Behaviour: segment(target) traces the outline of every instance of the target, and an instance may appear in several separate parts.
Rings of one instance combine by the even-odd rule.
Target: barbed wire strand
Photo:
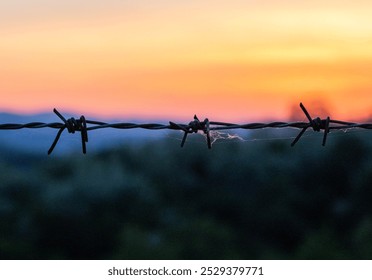
[[[239,124],[216,121],[211,121],[207,118],[202,121],[195,115],[194,120],[186,124],[181,124],[170,121],[169,124],[165,124],[149,123],[145,124],[127,123],[108,123],[99,121],[87,120],[83,115],[79,119],[71,118],[67,119],[56,109],[52,110],[62,121],[62,123],[55,122],[51,123],[34,122],[23,124],[16,124],[12,123],[4,124],[0,124],[0,130],[15,130],[27,128],[32,129],[51,128],[58,129],[57,134],[48,151],[48,156],[52,153],[60,138],[65,128],[70,133],[81,132],[82,152],[86,155],[86,144],[88,141],[88,131],[110,128],[117,129],[133,129],[138,128],[150,130],[159,130],[166,129],[183,131],[184,135],[181,142],[181,148],[185,145],[188,135],[194,133],[203,132],[206,136],[208,149],[212,148],[210,131],[215,131],[237,129],[243,129],[252,130],[268,128],[296,128],[301,130],[291,144],[292,148],[298,142],[306,131],[310,128],[317,132],[323,131],[323,136],[322,145],[325,146],[329,132],[333,130],[342,130],[354,128],[367,129],[372,129],[372,123],[356,123],[330,119],[330,117],[323,119],[319,117],[313,118],[302,103],[299,105],[309,122],[285,122],[253,123]]]

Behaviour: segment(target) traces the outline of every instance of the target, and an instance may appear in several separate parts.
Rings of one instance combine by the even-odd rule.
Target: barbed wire
[[[207,118],[202,121],[195,115],[194,120],[186,124],[181,124],[170,121],[169,124],[164,124],[150,123],[146,124],[126,123],[108,123],[99,121],[87,120],[83,115],[79,119],[71,118],[67,119],[56,109],[52,110],[62,121],[62,123],[58,122],[48,123],[38,122],[34,122],[23,124],[16,124],[12,123],[4,124],[0,124],[0,130],[14,130],[27,128],[32,129],[51,128],[59,130],[51,146],[48,151],[48,155],[52,153],[59,140],[61,135],[66,128],[69,133],[81,132],[82,150],[86,154],[86,144],[88,141],[88,131],[107,128],[120,129],[133,129],[138,128],[150,130],[159,130],[166,129],[183,131],[184,135],[181,142],[181,147],[183,147],[189,134],[203,132],[206,136],[207,142],[207,146],[210,150],[212,146],[210,132],[215,131],[237,129],[245,129],[252,130],[268,128],[296,128],[301,130],[291,144],[292,148],[298,142],[307,129],[311,128],[317,132],[324,131],[322,145],[325,146],[328,134],[332,130],[342,130],[354,128],[368,129],[372,129],[372,123],[356,123],[330,119],[330,116],[322,120],[320,117],[312,118],[304,105],[300,102],[300,106],[309,122],[281,122],[259,123],[252,123],[240,124],[216,121],[211,121]]]

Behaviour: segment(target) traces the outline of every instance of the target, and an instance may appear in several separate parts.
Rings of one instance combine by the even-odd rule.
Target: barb
[[[173,129],[179,129],[185,131],[184,136],[181,143],[181,147],[183,147],[185,143],[187,137],[189,133],[196,133],[200,130],[204,132],[206,134],[207,138],[207,145],[209,149],[211,149],[210,128],[210,123],[207,117],[203,122],[200,122],[200,121],[196,115],[194,115],[194,121],[191,121],[188,126],[183,125],[174,123],[175,122],[170,122],[170,128]]]
[[[76,120],[75,118],[71,118],[67,120],[59,113],[57,109],[54,108],[53,112],[64,122],[64,125],[60,127],[58,132],[49,150],[48,151],[48,155],[51,154],[59,140],[61,135],[63,131],[67,128],[68,132],[70,133],[74,133],[77,131],[81,131],[82,149],[84,154],[86,154],[86,142],[88,142],[87,123],[87,122],[84,116],[81,116],[80,119]]]
[[[330,128],[329,127],[330,121],[331,121],[329,117],[323,120],[318,117],[314,119],[311,118],[310,115],[303,104],[301,103],[300,102],[300,106],[309,121],[308,126],[304,127],[291,144],[292,147],[297,143],[307,129],[311,127],[315,131],[319,132],[320,130],[324,130],[324,135],[322,145],[325,146],[328,133]]]
[[[317,117],[313,119],[303,104],[300,102],[300,106],[309,122],[285,122],[255,123],[239,124],[226,122],[210,121],[207,117],[201,122],[197,116],[194,116],[194,120],[186,124],[180,124],[170,121],[168,125],[164,124],[150,123],[146,124],[124,123],[107,123],[99,121],[87,120],[83,115],[78,119],[73,118],[67,119],[55,109],[53,111],[62,121],[62,123],[53,122],[53,123],[34,122],[23,124],[16,124],[12,123],[4,124],[0,124],[0,130],[15,130],[27,128],[32,129],[49,128],[58,129],[57,135],[48,151],[48,155],[52,153],[65,129],[70,133],[81,132],[82,150],[86,154],[86,144],[88,141],[88,131],[110,128],[117,129],[133,129],[137,128],[151,130],[159,130],[166,129],[183,131],[184,135],[180,145],[183,147],[189,134],[203,132],[206,136],[206,140],[208,149],[212,148],[210,132],[213,131],[237,129],[243,129],[252,130],[268,128],[295,128],[302,129],[291,144],[292,147],[299,141],[307,129],[311,128],[317,132],[324,131],[322,145],[325,146],[328,134],[333,130],[341,130],[353,128],[368,129],[372,129],[372,123],[358,123],[335,120],[331,119],[329,116],[324,119]]]

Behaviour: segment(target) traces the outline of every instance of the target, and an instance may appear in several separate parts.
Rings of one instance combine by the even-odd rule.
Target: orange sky
[[[117,0],[99,1],[68,0],[64,1],[36,0],[15,0],[0,4],[0,110],[18,112],[36,112],[50,110],[56,106],[61,111],[70,111],[89,116],[192,119],[194,114],[216,120],[252,120],[287,119],[290,115],[290,108],[301,101],[312,104],[319,99],[331,113],[331,117],[349,119],[372,117],[372,1],[310,1],[242,0],[220,1],[203,0],[175,1],[168,0],[152,1],[121,1]]]

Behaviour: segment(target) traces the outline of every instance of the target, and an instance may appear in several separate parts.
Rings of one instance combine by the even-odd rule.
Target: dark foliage
[[[316,141],[304,140],[292,149],[286,141],[279,140],[245,143],[224,143],[207,150],[204,143],[188,143],[182,150],[175,142],[163,141],[133,146],[125,146],[93,155],[64,157],[39,157],[4,152],[0,162],[0,258],[5,259],[372,259],[372,150],[370,142],[370,132],[362,133],[347,133],[331,139],[325,148]]]

